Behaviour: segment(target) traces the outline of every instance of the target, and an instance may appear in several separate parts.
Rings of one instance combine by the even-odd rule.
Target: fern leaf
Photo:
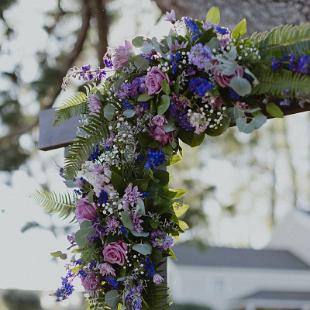
[[[34,200],[42,206],[48,213],[53,214],[57,213],[60,217],[65,219],[71,215],[75,209],[75,205],[76,197],[75,195],[71,196],[71,195],[67,193],[63,194],[57,194],[53,192],[43,191],[37,191],[34,195]]]
[[[146,308],[146,309],[151,310],[165,310],[169,309],[170,304],[169,301],[169,291],[168,287],[166,283],[164,283],[157,285],[151,282],[148,286],[144,295],[144,300]]]
[[[296,98],[302,98],[306,97],[310,95],[310,77],[303,75],[297,74],[286,70],[282,70],[277,72],[273,72],[270,68],[266,67],[256,68],[253,72],[259,81],[259,84],[254,88],[252,93],[258,95],[265,95],[278,96],[282,97],[284,96],[288,96]]]
[[[106,137],[108,132],[103,120],[104,119],[102,114],[94,114],[89,116],[88,123],[80,127],[82,134],[77,136],[73,143],[69,147],[68,153],[65,159],[64,173],[67,179],[72,179],[74,178],[82,163],[86,160],[96,144]]]
[[[294,54],[297,56],[310,52],[310,23],[306,23],[301,25],[284,25],[276,27],[269,31],[259,33],[255,33],[249,38],[258,48],[263,59],[271,56],[280,52],[284,55],[289,54]]]
[[[67,100],[63,105],[56,109],[55,117],[54,121],[54,125],[57,125],[70,118],[77,115],[84,114],[87,112],[87,96],[86,94],[82,92],[78,92],[77,94]]]

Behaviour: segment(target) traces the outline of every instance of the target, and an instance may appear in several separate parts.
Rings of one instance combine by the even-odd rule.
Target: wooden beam
[[[45,151],[59,148],[64,147],[68,145],[73,141],[76,136],[76,132],[79,122],[79,116],[67,120],[58,126],[53,126],[55,111],[54,109],[47,109],[49,110],[44,110],[40,112],[39,119],[39,149]]]
[[[78,116],[67,120],[58,126],[53,126],[53,121],[55,113],[53,108],[40,112],[39,121],[40,128],[39,139],[39,149],[44,151],[48,150],[55,149],[67,146],[73,141],[76,136],[76,132],[78,125]],[[296,104],[293,105],[280,107],[286,116],[299,113],[308,112],[310,109],[310,104],[304,106],[303,108]],[[266,116],[268,115],[263,106],[262,105],[262,109]]]

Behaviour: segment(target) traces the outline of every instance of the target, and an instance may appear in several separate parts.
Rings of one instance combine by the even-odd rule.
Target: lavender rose
[[[236,76],[243,76],[244,72],[243,68],[241,66],[237,66],[236,70],[235,71],[232,75],[222,75],[216,67],[213,71],[214,78],[219,85],[224,88],[228,86],[229,86],[231,80]]]
[[[82,284],[85,289],[85,290],[90,291],[94,291],[98,289],[99,287],[100,281],[99,277],[96,273],[92,272],[88,272],[85,277],[82,277],[81,280]]]
[[[160,69],[156,67],[152,67],[150,71],[147,74],[145,80],[145,85],[147,89],[148,94],[150,95],[157,94],[161,91],[162,87],[161,85],[162,85],[163,80],[167,80],[169,83],[169,79],[167,75],[168,74],[163,73]]]
[[[76,208],[75,214],[78,221],[80,223],[87,220],[90,221],[95,220],[97,216],[96,212],[96,208],[95,205],[90,203],[87,198],[81,198],[78,202]]]
[[[123,266],[125,263],[127,259],[127,244],[120,240],[119,241],[110,243],[104,247],[103,252],[104,260],[109,263],[113,264],[117,264],[121,266]]]

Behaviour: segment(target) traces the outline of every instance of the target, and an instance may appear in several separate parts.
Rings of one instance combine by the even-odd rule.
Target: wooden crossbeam
[[[59,148],[68,146],[73,141],[76,136],[76,132],[79,122],[78,117],[74,117],[65,121],[61,125],[57,126],[53,126],[53,121],[55,114],[55,109],[49,109],[41,112],[39,117],[40,119],[39,126],[40,124],[39,143],[39,149],[45,151]],[[289,115],[304,112],[310,111],[310,105],[303,107],[298,106],[300,105],[293,105],[281,107],[285,115]],[[264,108],[262,107],[262,108],[264,112]],[[266,116],[268,114],[265,112]]]

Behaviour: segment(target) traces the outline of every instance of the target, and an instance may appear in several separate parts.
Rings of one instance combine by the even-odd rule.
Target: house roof
[[[310,301],[310,291],[259,291],[252,294],[246,296],[242,298],[243,301],[250,300],[271,300],[292,301]]]
[[[292,253],[286,250],[272,249],[264,249],[258,250],[246,248],[211,247],[205,249],[201,249],[196,246],[183,244],[184,245],[176,245],[174,251],[177,257],[176,264],[179,265],[216,267],[242,268],[280,269],[295,270],[310,270],[310,266]]]

